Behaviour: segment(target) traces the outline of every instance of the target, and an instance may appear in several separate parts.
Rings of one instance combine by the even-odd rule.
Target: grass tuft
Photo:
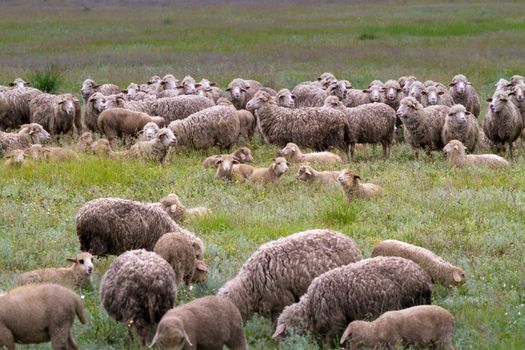
[[[32,86],[44,92],[50,93],[54,94],[58,92],[63,80],[63,74],[61,70],[55,65],[51,65],[46,68],[39,70],[38,69],[33,71],[28,74],[28,79]]]

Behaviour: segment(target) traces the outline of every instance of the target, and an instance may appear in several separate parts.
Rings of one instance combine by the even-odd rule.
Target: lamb
[[[347,196],[348,201],[351,202],[354,198],[365,199],[369,199],[373,197],[377,197],[382,195],[382,188],[376,184],[370,183],[361,183],[361,178],[357,175],[350,169],[346,169],[341,171],[337,178],[337,180],[341,185],[343,189]]]
[[[177,97],[160,98],[151,104],[152,114],[163,116],[167,123],[177,120],[186,118],[192,114],[214,106],[214,102],[203,96],[187,95],[175,96]]]
[[[509,146],[509,155],[512,160],[513,156],[512,150],[513,146],[512,144],[520,135],[524,127],[522,117],[518,108],[510,99],[508,93],[500,91],[496,91],[492,98],[487,99],[490,104],[489,109],[483,121],[483,129],[487,137],[497,146],[502,146],[507,142]]]
[[[125,158],[129,155],[129,151],[113,151],[110,142],[106,139],[103,138],[93,142],[89,147],[91,152],[96,155],[102,155],[106,156],[111,159],[121,159]]]
[[[276,103],[277,101],[278,106],[289,108],[295,108],[295,97],[291,92],[289,89],[282,89],[277,92],[277,93],[275,97]]]
[[[230,155],[220,155],[215,162],[215,165],[217,168],[214,178],[217,179],[226,179],[231,181],[234,177],[233,173],[233,169],[234,165],[239,164],[239,162],[234,156]]]
[[[465,144],[470,152],[474,152],[478,143],[479,133],[479,129],[477,119],[460,104],[456,104],[450,108],[448,115],[446,117],[442,132],[442,143],[445,145],[452,140],[458,140]]]
[[[240,181],[249,179],[250,177],[253,173],[256,168],[246,164],[234,164],[232,169],[232,173],[231,177],[236,180]]]
[[[233,158],[234,158],[240,163],[250,163],[253,161],[253,157],[249,148],[247,147],[242,147],[230,154]],[[214,155],[209,157],[208,157],[204,160],[202,164],[204,169],[206,169],[210,167],[216,167],[216,161],[225,155]]]
[[[24,150],[15,149],[5,154],[5,160],[4,164],[6,167],[15,166],[20,166],[27,163],[25,160],[25,155]]]
[[[258,313],[262,316],[274,319],[284,307],[295,302],[303,295],[314,278],[331,269],[361,260],[360,250],[352,239],[338,232],[324,229],[315,229],[301,232],[266,243],[260,247],[243,265],[236,276],[225,284],[216,295],[228,298],[237,306],[244,320],[247,321],[253,313]]]
[[[142,203],[124,199],[114,198],[101,198],[90,201],[84,204],[77,213],[76,218],[77,235],[80,242],[81,250],[89,252],[95,256],[118,255],[128,250],[141,248],[152,250],[160,237],[164,234],[170,232],[177,232],[187,235],[199,248],[196,253],[199,258],[204,249],[202,241],[191,232],[180,227],[175,221],[180,219],[183,212],[177,204],[181,202],[176,195],[172,194],[161,199],[160,203]]]
[[[152,140],[160,129],[158,125],[156,123],[152,122],[147,122],[144,126],[140,132],[139,130],[138,136],[139,134],[138,140],[141,141],[147,141]]]
[[[418,148],[424,149],[429,156],[432,150],[440,149],[444,146],[442,139],[442,130],[450,108],[442,105],[431,106],[424,108],[414,97],[406,97],[401,102],[397,115],[403,123],[404,127],[404,137],[415,151],[416,158],[418,158]]]
[[[336,164],[344,162],[338,155],[330,152],[319,152],[303,154],[299,148],[295,143],[289,143],[279,152],[279,156],[283,157],[287,157],[293,163],[300,163],[309,162],[323,164]]]
[[[110,108],[112,109],[105,110],[99,115],[97,123],[99,131],[104,134],[110,142],[116,137],[122,137],[126,135],[136,135],[141,130],[142,130],[147,123],[152,122],[156,123],[160,127],[165,127],[165,121],[163,117],[151,116],[145,113],[119,108]]]
[[[291,109],[277,106],[276,102],[272,96],[264,91],[260,91],[248,102],[247,106],[249,110],[255,110],[258,120],[258,127],[261,134],[266,142],[283,147],[290,142],[296,143],[300,147],[305,147],[313,149],[317,151],[323,151],[332,146],[341,150],[346,153],[348,152],[348,143],[345,138],[349,131],[348,123],[343,112],[333,109],[327,109],[322,107],[312,108],[299,108]]]
[[[450,312],[443,308],[435,305],[420,305],[397,311],[388,311],[375,320],[370,322],[357,320],[350,323],[342,335],[340,342],[342,345],[347,339],[351,349],[356,349],[362,347],[368,347],[376,349],[382,347],[391,348],[395,348],[400,345],[406,348],[412,346],[419,348],[432,348],[446,350],[455,349],[452,345],[451,339],[454,333],[455,322],[453,317]]]
[[[447,287],[460,285],[464,283],[466,279],[465,272],[459,267],[454,266],[444,260],[431,251],[424,248],[406,243],[401,241],[393,240],[385,240],[375,245],[371,257],[384,256],[393,256],[400,257],[414,261],[424,270],[428,273],[433,283],[441,284]]]
[[[458,140],[451,140],[444,148],[443,150],[450,164],[453,166],[460,168],[471,165],[486,165],[492,167],[507,167],[510,165],[508,161],[498,155],[492,154],[466,155],[465,152],[466,147]]]
[[[30,111],[30,119],[31,123],[38,123],[52,135],[64,134],[74,130],[80,135],[82,131],[81,113],[79,101],[72,94],[53,95],[45,93],[41,93],[31,100],[29,105]]]
[[[73,160],[78,159],[78,156],[76,152],[70,149],[59,147],[44,147],[39,144],[33,144],[31,147],[25,150],[26,155],[30,156],[33,160],[50,160],[54,161]]]
[[[254,168],[250,176],[249,175],[249,180],[255,183],[259,183],[263,184],[270,183],[277,183],[281,176],[288,171],[290,165],[285,158],[280,157],[272,159],[272,162],[268,168]]]
[[[76,315],[82,324],[86,324],[87,320],[81,298],[71,290],[62,286],[54,284],[33,284],[18,287],[10,290],[0,296],[0,347],[5,347],[9,350],[15,350],[15,343],[24,344],[31,344],[47,342],[51,341],[53,350],[68,349],[79,349],[73,337],[72,326]]]
[[[453,99],[451,95],[447,92],[442,90],[435,85],[425,86],[425,89],[421,92],[422,96],[421,102],[424,107],[435,105],[444,105],[450,107],[455,104]]]
[[[247,340],[244,335],[242,319],[237,308],[227,299],[214,296],[206,296],[192,301],[168,311],[162,318],[158,325],[157,330],[150,347],[156,344],[163,350],[172,349],[192,349],[209,350],[222,349],[225,345],[232,350],[248,350]]]
[[[232,102],[236,109],[246,109],[246,105],[250,99],[252,99],[255,95],[263,86],[258,82],[254,80],[247,80],[236,78],[229,83],[226,91],[226,95],[228,99]]]
[[[236,109],[232,106],[218,105],[193,114],[182,120],[175,120],[169,124],[169,129],[171,129],[177,138],[179,145],[195,149],[205,149],[217,146],[227,149],[238,140],[240,131],[240,124]]]
[[[50,268],[40,269],[24,273],[17,277],[16,282],[18,286],[22,285],[40,283],[54,283],[62,285],[66,287],[77,287],[81,288],[90,286],[91,282],[91,278],[94,271],[94,266],[92,261],[93,257],[90,253],[85,252],[81,252],[74,258],[67,258],[66,260],[74,264],[68,268]]]
[[[296,175],[295,178],[301,181],[312,183],[333,184],[337,182],[337,179],[341,171],[317,171],[308,165],[301,165],[301,166]]]
[[[91,79],[86,79],[83,83],[80,91],[83,98],[84,105],[87,105],[88,99],[92,95],[96,92],[100,92],[102,95],[106,96],[114,94],[117,94],[121,92],[119,87],[113,84],[97,84]]]
[[[131,336],[131,328],[135,330],[140,340],[141,348],[145,347],[153,332],[154,328],[161,319],[163,315],[175,305],[177,294],[176,278],[175,273],[169,264],[161,257],[153,252],[149,252],[143,249],[127,251],[116,258],[102,278],[100,285],[100,299],[105,310],[113,319],[126,325],[130,331]]]
[[[92,132],[87,131],[81,134],[77,143],[75,146],[75,150],[78,152],[87,152],[94,141],[94,137]]]
[[[188,236],[177,232],[171,232],[163,235],[156,243],[153,250],[156,253],[169,263],[175,273],[176,278],[175,281],[177,287],[183,279],[187,287],[190,283],[193,275],[196,262],[194,243]]]
[[[399,108],[399,105],[402,98],[402,89],[399,83],[395,80],[389,80],[384,83],[382,91],[384,94],[384,103],[396,110]]]
[[[93,132],[97,132],[99,131],[97,123],[100,114],[105,108],[105,97],[101,92],[96,92],[90,96],[87,101],[85,105],[84,114],[84,123],[87,129]]]
[[[41,125],[34,123],[30,124],[22,125],[21,130],[17,133],[7,133],[0,131],[0,156],[4,156],[4,154],[10,151],[17,149],[25,149],[29,148],[33,144],[39,144],[44,142],[50,139],[49,133],[43,129]]]
[[[453,98],[455,104],[460,104],[464,105],[466,109],[470,112],[478,119],[480,112],[480,99],[472,85],[464,75],[460,74],[454,77],[449,85],[450,87],[449,91]]]
[[[177,143],[177,139],[169,128],[160,128],[153,139],[148,141],[140,141],[138,142],[130,148],[128,155],[132,157],[142,159],[148,161],[154,161],[163,164],[165,161],[168,154],[169,148],[175,146]]]

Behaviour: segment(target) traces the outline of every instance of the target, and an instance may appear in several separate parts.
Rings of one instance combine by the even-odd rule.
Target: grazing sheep
[[[382,195],[382,188],[376,184],[370,183],[361,183],[361,178],[357,175],[350,169],[346,169],[341,171],[337,178],[337,180],[341,185],[343,189],[347,196],[348,201],[351,202],[355,198],[364,199],[368,199],[373,197],[377,197]]]
[[[85,103],[84,116],[84,124],[90,131],[95,132],[99,131],[97,123],[99,115],[105,108],[105,97],[101,92],[96,92],[88,98],[86,105]]]
[[[275,97],[276,103],[277,101],[278,106],[289,108],[295,108],[295,97],[291,92],[289,89],[282,89],[277,92],[277,93]]]
[[[230,155],[221,155],[215,160],[215,165],[217,169],[214,178],[217,179],[226,179],[230,181],[234,179],[233,170],[234,165],[239,164],[239,162],[234,156]]]
[[[250,99],[252,99],[255,95],[263,86],[258,82],[254,80],[247,80],[236,78],[229,83],[226,92],[226,97],[232,102],[236,109],[246,109],[246,105]]]
[[[281,336],[289,326],[301,333],[307,332],[317,335],[323,335],[326,343],[333,345],[334,338],[343,332],[347,325],[354,320],[367,319],[373,319],[386,311],[402,309],[413,306],[431,303],[432,286],[430,278],[426,272],[414,262],[400,257],[378,257],[363,260],[333,269],[315,278],[311,283],[306,293],[300,298],[299,302],[286,307],[278,318],[276,330],[273,337]]]
[[[188,236],[177,232],[172,232],[162,235],[155,245],[153,251],[156,253],[168,262],[175,272],[176,278],[175,282],[178,287],[181,281],[184,281],[186,285],[189,285],[192,278],[196,262],[194,243]]]
[[[288,171],[290,165],[285,158],[280,157],[272,159],[272,162],[268,168],[254,168],[250,176],[249,175],[249,180],[255,183],[259,183],[263,184],[270,183],[277,183],[281,176]]]
[[[295,143],[289,143],[279,152],[279,156],[288,158],[293,163],[300,163],[309,162],[323,164],[336,164],[344,162],[338,155],[330,152],[319,152],[303,154],[299,148]]]
[[[383,102],[395,110],[398,110],[400,102],[403,97],[402,94],[402,89],[399,83],[395,80],[389,80],[384,83],[382,91],[384,95]]]
[[[16,282],[18,286],[27,284],[42,283],[54,283],[62,285],[66,287],[88,287],[91,283],[91,279],[94,268],[92,260],[93,256],[89,253],[85,252],[81,252],[74,258],[69,258],[66,260],[74,264],[68,268],[50,268],[40,269],[24,273],[17,277]]]
[[[317,151],[323,151],[327,149],[331,146],[337,148],[346,153],[348,152],[348,143],[346,139],[348,132],[348,123],[343,112],[333,109],[327,109],[322,107],[312,108],[299,108],[291,109],[278,106],[272,96],[264,91],[260,91],[248,102],[247,106],[249,110],[255,110],[258,120],[258,128],[266,143],[275,144],[281,147],[285,147],[287,143],[292,142],[301,147],[305,147],[313,149]]]
[[[473,86],[464,75],[460,74],[454,77],[449,85],[450,86],[449,93],[453,98],[455,104],[461,104],[478,119],[480,112],[480,100]]]
[[[393,256],[400,257],[414,261],[416,263],[428,273],[431,278],[433,283],[438,283],[446,286],[459,285],[465,283],[466,278],[465,273],[461,268],[452,265],[431,251],[427,249],[397,240],[385,240],[375,245],[371,257],[384,256]]]
[[[97,123],[99,131],[105,135],[110,142],[116,137],[122,137],[126,135],[136,135],[141,130],[142,130],[147,123],[153,122],[160,127],[165,127],[165,121],[163,117],[151,116],[145,113],[119,108],[110,108],[112,109],[105,110],[99,115]]]
[[[152,122],[147,122],[144,126],[140,132],[139,130],[138,136],[139,134],[138,140],[141,141],[147,141],[152,140],[160,129],[158,125],[156,123]]]
[[[169,264],[161,257],[153,252],[149,252],[143,249],[127,251],[116,258],[102,278],[100,285],[100,299],[105,310],[115,321],[124,323],[130,330],[134,328],[140,340],[141,347],[145,347],[153,332],[155,327],[165,313],[175,305],[177,290],[175,273]]]
[[[314,183],[333,184],[337,182],[337,179],[341,171],[317,171],[308,165],[302,165],[295,176],[298,180],[310,183]]]
[[[388,311],[372,322],[366,321],[356,320],[350,323],[341,337],[340,344],[343,344],[347,339],[351,349],[355,349],[363,347],[369,347],[374,349],[378,349],[382,347],[393,349],[400,345],[406,348],[413,345],[416,349],[424,348],[428,348],[444,350],[454,349],[452,345],[451,339],[454,333],[455,322],[453,317],[450,312],[443,308],[435,305],[420,305],[397,311]]]
[[[242,319],[237,308],[227,299],[214,296],[206,296],[192,301],[168,311],[162,318],[158,325],[157,330],[150,347],[156,344],[163,350],[174,349],[188,349],[211,350],[221,349],[225,346],[232,350],[248,350],[247,340],[244,335]]]
[[[78,156],[76,152],[72,150],[60,147],[44,147],[39,144],[32,144],[31,147],[25,150],[26,155],[30,156],[33,160],[50,160],[54,161],[73,160],[78,159]]]
[[[91,79],[86,79],[83,83],[80,91],[83,98],[84,105],[86,105],[90,96],[99,91],[102,95],[106,96],[120,93],[120,88],[113,84],[97,84]]]
[[[76,151],[79,152],[87,152],[94,141],[94,137],[92,132],[87,131],[81,134],[77,143],[75,146]]]
[[[204,249],[203,243],[195,234],[180,227],[175,221],[181,220],[184,211],[179,208],[180,201],[176,195],[172,194],[165,197],[158,203],[142,203],[124,199],[114,198],[100,198],[85,203],[78,211],[76,217],[76,227],[82,251],[87,251],[96,256],[118,255],[128,250],[144,248],[151,251],[160,237],[164,234],[170,232],[179,232],[188,236],[200,247],[196,254],[199,258]]]
[[[25,149],[29,148],[33,144],[39,144],[44,142],[50,139],[49,133],[43,129],[41,125],[35,123],[22,125],[21,130],[17,133],[7,133],[0,131],[0,156],[2,156],[6,153],[13,150],[18,149]]]
[[[424,108],[414,97],[405,97],[401,102],[397,115],[403,123],[404,127],[404,137],[414,150],[417,159],[419,154],[418,149],[423,148],[429,156],[432,150],[440,149],[443,147],[442,134],[443,127],[450,108],[442,105],[431,106]]]
[[[206,149],[215,146],[219,146],[222,148],[227,149],[238,140],[240,131],[240,125],[236,110],[233,106],[217,105],[193,114],[182,120],[175,120],[169,124],[169,129],[171,129],[177,138],[179,145],[195,149]]]
[[[506,92],[496,91],[493,97],[486,100],[490,102],[489,109],[483,121],[483,129],[487,137],[497,146],[504,146],[505,143],[508,143],[509,156],[512,160],[513,156],[512,150],[513,146],[512,143],[519,137],[524,127],[522,117],[518,108],[510,99],[508,94]]]
[[[242,147],[230,154],[233,158],[234,158],[240,163],[249,163],[253,162],[253,157],[249,148],[247,147]],[[220,157],[225,156],[224,154],[222,155],[214,155],[206,158],[203,162],[203,168],[206,169],[210,167],[216,167],[216,162]]]
[[[140,141],[131,147],[128,154],[129,156],[149,161],[159,162],[159,163],[163,164],[168,154],[169,148],[175,146],[177,143],[177,139],[169,128],[162,128],[155,134],[155,138],[147,141]]]
[[[20,166],[24,164],[26,164],[24,150],[15,149],[5,154],[5,160],[4,164],[6,167],[15,166]]]
[[[236,277],[226,283],[219,291],[217,295],[225,297],[232,301],[238,308],[244,320],[248,320],[253,313],[258,313],[264,317],[275,318],[285,306],[295,303],[306,291],[314,278],[331,269],[361,260],[361,255],[358,247],[352,239],[338,232],[324,229],[318,229],[301,232],[266,243],[260,247],[242,266]]]
[[[30,119],[31,123],[38,123],[52,135],[64,134],[74,130],[80,135],[82,131],[81,114],[79,101],[71,94],[54,95],[42,93],[32,99],[29,105],[30,109]]]
[[[215,106],[214,102],[203,96],[189,95],[183,95],[174,97],[161,98],[152,103],[152,114],[163,116],[168,124],[169,123],[175,120],[183,119],[197,112]]]
[[[106,156],[111,159],[123,159],[129,155],[129,151],[113,151],[110,142],[106,139],[103,138],[93,142],[90,146],[90,150],[93,154],[101,156],[101,155]]]
[[[456,167],[461,168],[465,166],[472,165],[485,165],[493,167],[506,167],[510,165],[508,161],[498,155],[492,154],[466,155],[465,152],[466,147],[460,141],[456,140],[451,140],[444,148],[443,150],[450,164]]]
[[[455,104],[453,98],[448,92],[441,90],[438,86],[434,85],[424,87],[426,88],[421,92],[422,96],[421,102],[424,107],[435,105],[440,105],[451,106]]]
[[[448,115],[446,117],[442,132],[442,143],[445,145],[452,140],[458,140],[465,144],[470,152],[474,152],[478,143],[479,129],[477,119],[460,104],[456,104],[450,108]]]

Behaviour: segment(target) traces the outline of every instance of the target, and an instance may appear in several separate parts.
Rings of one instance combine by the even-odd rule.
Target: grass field
[[[247,183],[231,184],[213,180],[213,174],[200,168],[206,152],[174,152],[167,167],[130,161],[112,161],[84,155],[79,162],[39,163],[16,169],[0,167],[0,290],[9,289],[16,274],[39,267],[64,265],[66,257],[76,254],[78,246],[75,229],[75,213],[83,203],[94,198],[114,196],[154,202],[169,192],[176,192],[187,206],[207,206],[213,213],[210,218],[193,220],[186,224],[207,242],[206,260],[212,270],[207,288],[179,289],[178,304],[216,291],[224,282],[233,277],[244,261],[261,243],[305,229],[330,228],[344,232],[356,241],[366,257],[376,242],[391,237],[424,246],[465,269],[469,278],[465,286],[449,290],[435,286],[433,302],[450,310],[456,318],[455,346],[459,349],[525,349],[525,147],[517,149],[511,170],[451,169],[439,154],[416,161],[407,145],[395,145],[392,160],[383,163],[370,147],[360,152],[356,163],[348,165],[365,179],[382,185],[386,194],[378,200],[348,204],[338,187],[309,187],[294,180],[295,165],[277,186],[255,186]],[[328,70],[362,88],[375,78],[385,80],[409,74],[446,83],[458,72],[466,74],[484,99],[490,95],[498,78],[524,73],[525,41],[525,3],[409,1],[347,3],[341,2],[318,6],[284,2],[235,5],[214,1],[213,6],[158,6],[154,7],[82,5],[65,7],[0,4],[0,85],[53,65],[63,73],[59,92],[78,92],[85,77],[126,87],[131,81],[142,82],[154,74],[211,78],[223,86],[237,76],[256,79],[275,88],[289,87]],[[74,333],[82,349],[124,349],[130,346],[125,327],[112,321],[99,306],[98,289],[100,278],[114,258],[96,261],[97,274],[92,289],[81,290],[89,316],[89,326],[75,325]],[[313,340],[295,335],[281,344],[271,339],[272,324],[267,320],[257,318],[244,325],[251,349],[316,349],[320,346]],[[256,139],[251,145],[257,165],[266,166],[278,150]],[[24,349],[49,349],[49,344],[20,347]]]

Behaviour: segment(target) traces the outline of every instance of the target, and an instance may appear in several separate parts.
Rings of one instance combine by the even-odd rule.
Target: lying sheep
[[[88,152],[91,145],[94,141],[94,137],[92,132],[87,131],[81,134],[76,145],[75,146],[75,150],[78,152]]]
[[[165,121],[163,117],[151,116],[145,113],[119,108],[110,108],[112,109],[105,110],[99,115],[97,123],[99,131],[111,142],[116,137],[122,137],[128,135],[136,135],[141,130],[142,130],[147,123],[153,122],[160,127],[165,127]]]
[[[290,165],[285,158],[279,157],[278,158],[274,158],[268,168],[254,168],[250,176],[249,175],[249,180],[255,183],[259,183],[263,184],[270,183],[277,183],[281,176],[285,174],[288,170]]]
[[[101,156],[106,156],[111,159],[122,159],[128,157],[130,151],[113,151],[110,144],[109,140],[103,138],[93,142],[90,146],[90,150],[93,154]]]
[[[44,147],[39,144],[34,144],[29,148],[24,151],[26,155],[30,157],[35,160],[50,160],[54,161],[73,160],[78,159],[77,153],[72,150],[60,147]]]
[[[420,305],[397,311],[388,311],[375,320],[370,322],[357,320],[350,323],[342,335],[340,342],[342,345],[347,339],[351,349],[356,349],[362,347],[367,347],[378,349],[383,347],[393,349],[400,345],[406,348],[413,346],[417,348],[427,347],[446,350],[455,349],[452,345],[451,339],[454,333],[455,322],[453,317],[450,312],[443,308],[435,305]]]
[[[470,152],[474,152],[478,143],[479,129],[477,120],[474,115],[467,111],[464,106],[460,104],[456,104],[450,108],[448,115],[446,117],[442,132],[442,143],[445,145],[452,140],[458,140],[465,144],[469,151]]]
[[[337,182],[337,179],[341,171],[317,171],[308,165],[302,165],[295,176],[298,180],[310,183],[314,183],[333,184]]]
[[[230,154],[233,158],[234,158],[240,163],[250,163],[253,161],[253,157],[249,148],[247,147],[242,147]],[[214,155],[209,157],[208,157],[204,160],[202,164],[204,169],[206,169],[210,167],[216,167],[216,161],[221,157],[225,155]]]
[[[480,100],[473,86],[464,75],[460,74],[454,77],[449,85],[450,87],[449,91],[454,100],[454,104],[461,104],[478,119],[480,112]]]
[[[190,284],[196,264],[195,252],[197,247],[194,248],[194,242],[186,235],[176,232],[173,232],[162,235],[155,245],[153,251],[156,253],[169,263],[175,273],[176,277],[175,283],[178,286],[182,280],[187,286]]]
[[[74,130],[80,135],[82,131],[82,127],[80,105],[79,101],[71,94],[54,95],[42,93],[31,100],[29,105],[30,111],[30,119],[31,123],[38,123],[52,135],[64,134]]]
[[[288,143],[284,148],[279,151],[279,156],[288,158],[292,163],[300,163],[309,162],[323,164],[336,164],[344,162],[338,155],[330,152],[319,152],[303,154],[299,148],[295,143]]]
[[[167,123],[177,120],[186,118],[192,114],[214,106],[214,102],[203,96],[189,95],[182,95],[180,96],[159,99],[152,104],[152,113],[156,115],[160,115],[164,117]]]
[[[490,104],[489,109],[483,121],[483,129],[488,139],[498,146],[504,146],[505,143],[508,143],[509,157],[513,159],[513,154],[512,150],[514,141],[519,137],[524,127],[522,118],[519,109],[510,99],[508,93],[500,91],[496,91],[492,98],[487,99]]]
[[[250,99],[252,99],[255,95],[263,86],[258,82],[254,80],[247,80],[236,78],[229,83],[226,92],[226,97],[232,102],[236,109],[246,109],[246,105]]]
[[[448,92],[441,90],[438,86],[434,85],[424,87],[426,88],[421,92],[422,96],[421,102],[424,107],[435,105],[445,105],[450,107],[455,104],[453,98]]]
[[[239,164],[239,162],[234,156],[230,155],[223,155],[219,156],[215,162],[215,165],[217,169],[214,178],[217,179],[226,179],[231,181],[234,179],[233,170],[234,165]]]
[[[373,319],[386,311],[402,309],[413,306],[431,303],[432,286],[430,278],[426,272],[413,261],[398,257],[377,257],[367,259],[330,270],[315,278],[311,283],[306,293],[300,298],[299,302],[286,307],[278,318],[276,330],[273,337],[281,335],[290,327],[301,333],[307,332],[317,335],[323,335],[326,343],[333,345],[335,337],[341,334],[348,324],[354,320]]]
[[[239,181],[248,180],[253,173],[256,168],[246,164],[234,164],[232,170],[232,178]]]
[[[84,105],[86,105],[90,96],[99,91],[104,96],[120,93],[120,88],[113,84],[96,84],[94,80],[90,79],[86,79],[83,83],[80,91],[83,98]]]
[[[24,150],[15,149],[5,154],[5,159],[4,164],[6,167],[15,166],[20,166],[27,163],[25,160],[25,155]]]
[[[14,129],[30,122],[30,102],[37,96],[42,93],[39,89],[30,88],[18,88],[6,90],[0,93],[0,130]]]
[[[106,103],[105,97],[102,93],[96,92],[88,98],[86,105],[85,103],[84,116],[84,124],[90,131],[95,132],[99,131],[97,123],[98,122],[98,118],[100,114],[105,108],[105,101]]]
[[[402,89],[399,83],[395,80],[389,80],[384,83],[383,87],[382,92],[384,96],[383,102],[395,110],[398,110],[400,102],[403,97],[402,94]]]
[[[291,92],[289,89],[282,89],[277,92],[277,93],[275,97],[278,107],[279,106],[287,108],[295,108],[295,97]]]
[[[355,198],[364,199],[368,199],[373,197],[377,197],[382,195],[382,188],[376,184],[370,183],[361,183],[361,178],[357,175],[350,169],[346,169],[341,171],[337,178],[337,180],[341,185],[343,189],[347,196],[348,201],[351,202]]]
[[[140,141],[131,147],[128,154],[129,156],[149,161],[154,161],[163,164],[168,154],[169,148],[175,146],[177,143],[177,139],[169,128],[162,128],[156,133],[154,138],[148,141]]]
[[[29,148],[33,144],[39,144],[44,142],[50,139],[49,133],[43,129],[41,125],[34,123],[30,124],[22,125],[21,130],[17,133],[7,133],[0,131],[0,156],[4,156],[4,154],[10,151],[17,149],[25,149]]]
[[[322,229],[301,232],[273,241],[264,244],[243,264],[236,277],[226,283],[219,291],[217,295],[228,298],[237,306],[244,320],[248,320],[253,313],[259,313],[261,316],[275,318],[284,307],[298,301],[299,297],[305,293],[310,283],[314,278],[331,269],[361,260],[361,255],[359,249],[353,240],[339,232]]]
[[[200,248],[197,254],[199,258],[204,249],[202,241],[191,232],[180,227],[176,222],[183,215],[179,205],[180,201],[176,195],[172,194],[165,197],[158,203],[143,203],[117,198],[100,198],[85,203],[78,211],[76,217],[76,227],[82,251],[86,251],[97,256],[118,255],[128,250],[143,248],[151,251],[160,237],[164,234],[170,232],[178,232],[188,235]]]
[[[247,340],[244,335],[242,319],[237,308],[227,299],[214,296],[206,296],[192,301],[168,311],[162,318],[158,325],[157,330],[150,347],[156,344],[163,350],[174,349],[200,349],[204,350],[221,349],[225,346],[232,350],[248,350]]]
[[[431,106],[424,108],[414,97],[406,97],[401,102],[397,115],[403,123],[404,127],[404,137],[414,150],[417,159],[419,154],[418,149],[423,148],[429,156],[432,150],[442,149],[443,145],[442,136],[442,131],[445,120],[450,108],[442,105]]]
[[[465,155],[465,151],[466,147],[458,140],[451,140],[444,148],[443,150],[450,164],[456,167],[461,168],[465,166],[474,165],[486,165],[492,167],[507,167],[510,165],[508,161],[498,155],[492,154]]]
[[[73,337],[72,326],[76,316],[82,324],[86,324],[87,320],[81,298],[71,290],[55,284],[35,284],[18,287],[10,290],[0,296],[0,347],[5,347],[9,350],[15,350],[15,343],[24,344],[33,344],[51,341],[53,350],[70,349],[79,349]]]
[[[161,319],[163,315],[175,305],[177,295],[176,276],[170,265],[161,257],[155,253],[142,249],[128,251],[116,258],[102,278],[100,285],[100,295],[101,303],[106,311],[113,319],[126,325],[130,331],[134,328],[140,340],[141,347],[145,347],[153,332],[154,328]]]
[[[465,273],[460,267],[453,266],[431,251],[424,248],[406,243],[401,241],[393,240],[385,240],[375,245],[371,257],[382,256],[396,256],[411,260],[416,263],[428,273],[434,283],[438,283],[446,286],[459,285],[465,283],[466,278]]]
[[[40,269],[24,273],[17,277],[16,282],[18,286],[27,284],[42,283],[54,283],[62,285],[66,287],[88,287],[91,283],[92,274],[94,270],[94,266],[92,261],[93,257],[90,253],[82,252],[74,258],[65,259],[74,264],[68,268],[50,268]]]
[[[160,129],[158,125],[153,122],[149,122],[144,125],[144,126],[140,132],[139,130],[138,136],[139,134],[138,141],[147,141],[152,140]]]

